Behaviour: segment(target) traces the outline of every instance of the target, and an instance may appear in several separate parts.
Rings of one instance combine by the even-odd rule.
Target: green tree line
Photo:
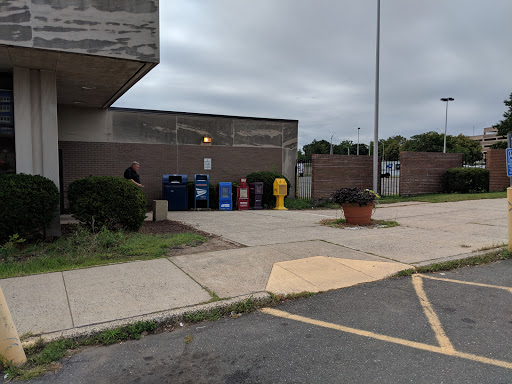
[[[400,152],[404,151],[423,152],[442,152],[444,143],[444,134],[440,134],[432,131],[413,136],[409,139],[399,135],[380,140],[378,148],[380,156],[389,161],[398,161]],[[482,160],[482,153],[480,143],[472,140],[468,137],[461,134],[457,136],[447,135],[447,153],[463,153],[467,162],[473,163]],[[303,151],[298,150],[298,161],[310,160],[313,154],[329,154],[331,149],[331,144],[325,140],[313,140],[311,143],[303,146]],[[333,144],[332,153],[342,155],[357,155],[357,144],[349,140],[345,140],[337,144]],[[369,146],[365,144],[359,144],[359,155],[366,155],[373,154],[373,141]]]

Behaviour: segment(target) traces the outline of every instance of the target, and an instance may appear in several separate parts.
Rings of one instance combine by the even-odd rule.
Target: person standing
[[[139,187],[143,188],[143,186],[140,181],[140,177],[138,173],[140,166],[139,162],[135,161],[131,164],[131,166],[126,169],[124,173],[124,178],[125,178],[131,181]]]

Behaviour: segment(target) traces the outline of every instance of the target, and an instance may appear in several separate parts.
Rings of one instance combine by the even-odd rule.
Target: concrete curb
[[[59,331],[32,335],[22,342],[23,348],[32,344],[41,337],[46,342],[50,342],[59,339],[82,337],[90,337],[107,330],[129,325],[139,321],[152,321],[160,325],[164,325],[175,324],[181,322],[186,314],[191,314],[202,311],[206,312],[215,309],[224,309],[229,306],[243,302],[251,298],[258,303],[267,303],[272,296],[267,292],[258,292],[249,294],[223,300],[181,308],[142,315],[116,320],[105,322]]]

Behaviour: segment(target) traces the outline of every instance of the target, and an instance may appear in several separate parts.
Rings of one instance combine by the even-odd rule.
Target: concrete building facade
[[[293,183],[297,151],[297,140],[298,120],[288,120],[212,115],[178,112],[113,108],[98,110],[93,113],[77,107],[59,108],[59,145],[61,157],[61,178],[64,195],[70,182],[78,178],[93,175],[122,175],[125,169],[135,160],[141,163],[140,174],[147,200],[160,199],[162,191],[162,174],[187,174],[192,182],[194,174],[209,174],[211,183],[226,181],[236,181],[254,171],[275,170],[283,173]],[[206,145],[202,143],[204,137],[209,137],[212,142]]]
[[[152,111],[108,109],[114,102],[159,63],[159,31],[158,0],[5,0],[0,3],[0,171],[44,175],[64,189],[76,177],[99,174],[120,175],[133,159],[147,164],[140,169],[148,185],[148,198],[159,198],[156,180],[164,173],[200,171],[193,163],[198,158],[211,156],[213,163],[223,164],[218,174],[224,166],[254,171],[274,167],[292,179],[297,151],[297,121],[245,118]],[[205,135],[213,137],[211,147],[201,146],[197,139]],[[250,159],[254,166],[244,162],[243,158]],[[223,160],[233,155],[233,161]],[[230,177],[240,175],[235,171]]]
[[[499,142],[507,142],[506,136],[499,136],[497,133],[497,128],[489,127],[483,129],[483,134],[481,135],[470,136],[471,140],[478,141],[481,145],[483,153],[487,153],[491,146]]]

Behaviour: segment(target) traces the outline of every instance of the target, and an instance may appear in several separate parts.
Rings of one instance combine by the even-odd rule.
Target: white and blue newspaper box
[[[224,211],[231,211],[233,206],[232,199],[232,183],[230,182],[220,182],[219,185],[219,210]]]
[[[200,208],[209,208],[209,174],[195,174],[194,177],[194,208],[197,209],[198,201],[200,204],[198,205],[204,205]],[[206,207],[204,207],[205,203],[206,203]]]

